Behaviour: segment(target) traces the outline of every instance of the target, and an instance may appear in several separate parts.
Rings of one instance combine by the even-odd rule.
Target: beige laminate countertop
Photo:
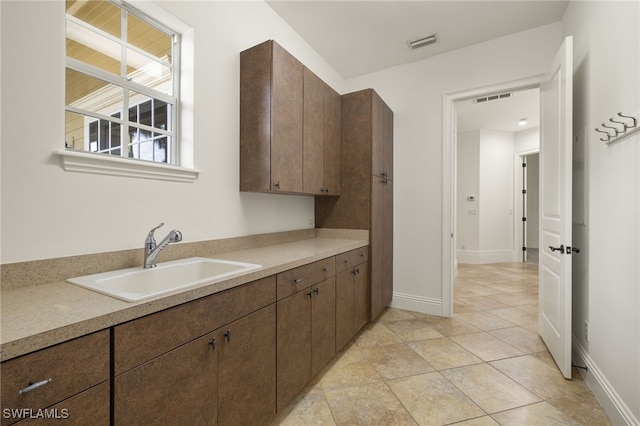
[[[313,238],[298,241],[220,254],[215,254],[215,258],[260,264],[262,268],[238,276],[167,295],[157,297],[134,303],[126,302],[62,281],[1,291],[0,334],[0,360],[3,361],[140,317],[290,269],[368,245],[368,240]]]

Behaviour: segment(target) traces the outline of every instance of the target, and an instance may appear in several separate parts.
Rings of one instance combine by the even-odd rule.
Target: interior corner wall
[[[514,222],[514,170],[513,166],[514,150],[514,133],[491,130],[481,130],[480,135],[480,190],[481,194],[479,214],[480,220],[480,251],[488,255],[487,259],[490,263],[514,260],[514,240],[513,236]]]
[[[516,255],[513,236],[514,222],[514,176],[513,172],[514,144],[514,133],[490,130],[479,130],[458,133],[457,162],[457,245],[456,252],[457,260],[461,263],[481,264],[512,261]],[[473,196],[475,200],[469,201],[468,196]]]
[[[575,2],[569,3],[562,22],[563,33],[574,37],[574,103],[573,135],[584,134],[587,156],[587,212],[584,225],[573,225],[573,245],[581,249],[580,254],[573,257],[573,326],[574,354],[590,368],[585,377],[609,415],[613,424],[640,424],[640,303],[640,133],[607,146],[593,129],[620,111],[637,116],[640,112],[640,2]],[[585,323],[588,323],[589,335],[585,336]]]
[[[476,252],[480,249],[479,244],[479,230],[478,199],[480,192],[479,184],[480,152],[480,131],[470,131],[457,133],[457,162],[456,166],[457,174],[457,217],[457,236],[456,240],[458,257],[464,256],[465,252]],[[472,196],[475,200],[468,200]]]
[[[338,91],[343,93],[346,82],[263,1],[163,1],[158,3],[194,29],[195,62],[194,77],[194,145],[195,167],[203,171],[194,183],[181,183],[80,173],[65,172],[53,152],[64,148],[65,50],[65,1],[0,1],[1,39],[1,190],[2,264],[74,255],[140,248],[149,229],[163,221],[168,229],[176,228],[182,231],[185,242],[190,242],[314,227],[314,197],[247,193],[239,193],[239,52],[268,39],[274,39]]]

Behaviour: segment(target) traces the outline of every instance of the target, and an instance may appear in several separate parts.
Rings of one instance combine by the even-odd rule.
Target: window
[[[115,0],[86,1],[82,0],[66,0],[66,63],[65,102],[66,124],[65,147],[71,149],[175,165],[179,164],[176,138],[179,97],[179,35],[146,16]]]

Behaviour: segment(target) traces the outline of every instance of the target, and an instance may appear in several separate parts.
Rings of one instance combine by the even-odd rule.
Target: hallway
[[[577,371],[573,370],[573,380],[569,381],[562,377],[537,333],[537,264],[504,263],[485,265],[459,265],[455,288],[455,318],[443,318],[391,308],[384,312],[376,322],[368,325],[359,334],[282,413],[274,424],[283,425],[442,425],[448,424],[473,425],[610,425],[606,415]]]

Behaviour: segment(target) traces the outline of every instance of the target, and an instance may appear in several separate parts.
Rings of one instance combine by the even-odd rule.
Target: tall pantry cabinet
[[[370,255],[369,264],[371,281],[370,306],[370,319],[374,320],[391,301],[393,289],[393,112],[373,89],[367,89],[343,95],[341,109],[342,162],[341,167],[341,197],[316,197],[315,208],[316,227],[327,228],[365,229],[370,231]]]

